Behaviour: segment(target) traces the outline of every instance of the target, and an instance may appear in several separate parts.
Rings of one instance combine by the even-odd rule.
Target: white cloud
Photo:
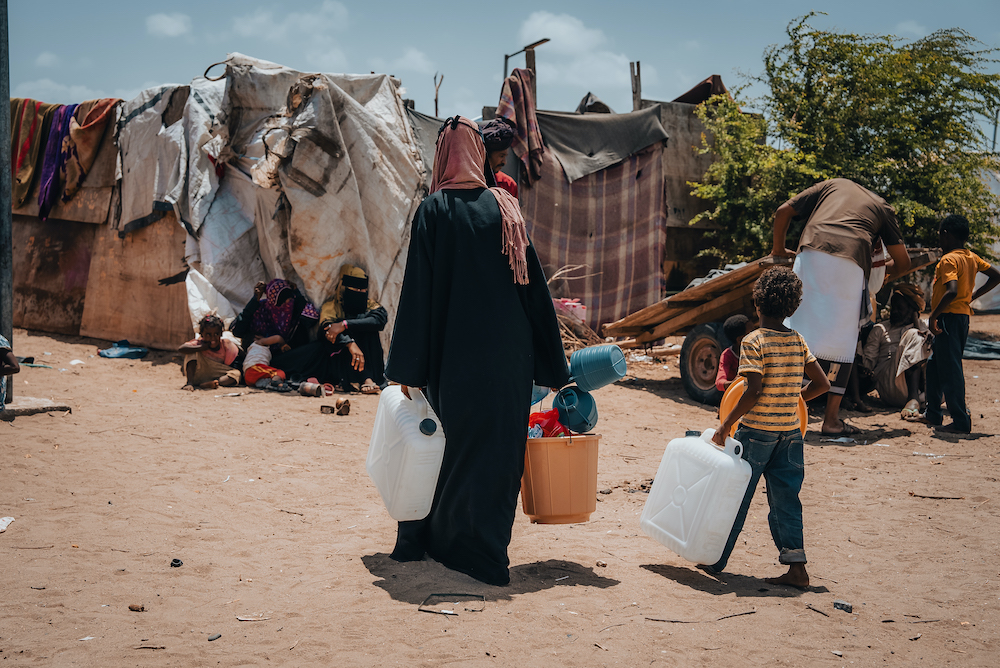
[[[404,52],[402,56],[390,61],[380,58],[372,59],[372,70],[379,73],[396,74],[400,72],[411,72],[422,75],[433,75],[436,71],[434,64],[425,53],[413,47],[409,47]]]
[[[38,55],[35,61],[35,65],[38,67],[55,67],[60,64],[60,60],[58,56],[52,52],[44,51]]]
[[[191,32],[191,21],[190,17],[181,13],[166,14],[160,13],[147,17],[146,22],[147,31],[153,35],[164,37],[177,37]]]
[[[86,100],[106,97],[103,91],[89,88],[83,85],[67,85],[55,82],[47,78],[37,80],[18,83],[11,92],[11,97],[31,98],[49,103],[68,104],[74,104]]]
[[[531,13],[522,25],[519,34],[522,43],[527,44],[546,37],[552,41],[539,47],[536,56],[539,84],[551,88],[555,87],[570,88],[579,100],[589,90],[610,103],[609,97],[624,90],[631,91],[629,59],[625,54],[611,50],[609,40],[601,29],[587,27],[580,19],[567,14],[555,14],[545,11]],[[642,84],[652,86],[658,83],[657,71],[651,64],[642,67]],[[510,69],[521,66],[523,61],[511,60]]]
[[[916,37],[925,37],[928,33],[926,27],[917,23],[915,20],[910,19],[899,23],[895,28],[895,32],[902,35],[912,35]]]
[[[346,6],[335,0],[325,0],[318,8],[310,11],[277,13],[261,7],[252,13],[234,18],[232,25],[233,32],[240,37],[278,44],[302,51],[307,64],[321,71],[344,72],[348,70],[348,58],[337,44],[333,34],[343,32],[348,27],[349,15]]]

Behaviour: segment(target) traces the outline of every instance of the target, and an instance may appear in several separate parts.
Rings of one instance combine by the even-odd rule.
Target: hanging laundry
[[[57,202],[62,191],[60,176],[65,158],[64,142],[69,136],[70,121],[78,105],[59,106],[54,113],[45,147],[41,170],[41,179],[38,196],[39,210],[39,216],[40,220],[46,220],[51,209]]]
[[[60,198],[67,203],[80,188],[96,159],[98,151],[110,121],[115,118],[116,110],[121,99],[105,99],[85,101],[78,106],[74,115],[70,118],[67,145],[65,151],[66,155],[60,174],[60,181],[65,184]]]
[[[12,98],[10,102],[11,134],[12,196],[13,207],[18,208],[28,199],[36,176],[41,171],[40,164],[49,131],[50,122],[55,111],[60,106],[29,99]]]

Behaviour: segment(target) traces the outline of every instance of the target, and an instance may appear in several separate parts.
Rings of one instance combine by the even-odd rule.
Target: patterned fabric
[[[548,275],[567,265],[585,265],[584,269],[573,273],[587,278],[569,281],[564,296],[578,298],[587,306],[588,324],[596,330],[601,324],[612,322],[664,298],[662,271],[666,233],[666,206],[663,193],[662,144],[656,144],[629,157],[619,164],[568,183],[559,162],[549,153],[544,155],[541,180],[532,188],[521,191],[521,203],[533,245]]]
[[[739,373],[744,376],[749,373],[762,374],[762,393],[756,405],[742,418],[742,424],[747,427],[764,431],[781,432],[799,428],[797,409],[802,386],[802,380],[805,366],[816,359],[799,333],[793,330],[785,332],[761,328],[747,335],[742,342]]]
[[[535,111],[536,109],[532,84],[533,74],[529,69],[518,68],[504,81],[496,115],[513,121],[516,126],[516,134],[513,140],[512,149],[525,166],[525,177],[529,185],[541,178],[543,162],[542,158],[545,150]]]
[[[119,99],[108,99],[85,101],[78,106],[74,115],[70,118],[67,144],[64,151],[65,157],[62,167],[60,177],[64,187],[61,198],[63,202],[68,202],[81,186],[96,159],[99,148],[110,121],[114,118]]]
[[[990,268],[990,264],[968,249],[963,248],[948,252],[938,263],[935,273],[932,295],[932,309],[936,307],[944,295],[946,282],[957,281],[957,294],[949,305],[944,309],[943,313],[952,313],[968,315],[972,315],[972,310],[970,304],[972,295],[975,289],[976,274]]]
[[[10,102],[11,134],[12,195],[14,208],[20,208],[28,198],[37,173],[41,167],[41,161],[53,114],[61,105],[47,104],[32,99],[12,98]]]
[[[274,279],[267,284],[263,302],[254,315],[254,333],[265,337],[280,335],[287,340],[288,336],[294,325],[296,317],[300,315],[313,320],[319,320],[319,313],[311,303],[307,302],[299,315],[295,313],[295,300],[294,296],[284,299],[279,305],[279,299],[286,290],[297,292],[293,285],[284,279]]]
[[[64,172],[65,161],[68,156],[66,143],[69,137],[70,125],[73,115],[78,105],[65,105],[56,110],[54,114],[45,148],[41,171],[41,180],[38,191],[39,216],[40,220],[46,220],[53,206],[57,203],[62,192],[61,176]]]

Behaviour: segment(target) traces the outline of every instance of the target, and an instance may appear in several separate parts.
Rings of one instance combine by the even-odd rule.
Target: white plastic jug
[[[445,449],[445,436],[439,420],[418,388],[408,388],[412,399],[407,399],[398,385],[391,385],[381,393],[366,462],[366,468],[392,518],[398,521],[421,520],[429,514],[432,504]],[[431,426],[426,420],[433,421],[433,433],[427,434]],[[425,426],[422,434],[421,427],[423,421]]]
[[[725,449],[720,449],[710,441],[716,430],[709,429],[699,436],[689,436],[672,440],[667,446],[640,519],[641,528],[648,535],[687,560],[700,564],[715,564],[722,554],[752,474],[750,464],[741,458],[743,445],[732,438],[727,438]]]

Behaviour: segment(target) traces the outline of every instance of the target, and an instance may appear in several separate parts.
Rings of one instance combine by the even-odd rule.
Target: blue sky
[[[561,2],[417,3],[396,1],[307,0],[291,3],[219,0],[160,2],[84,2],[14,0],[10,5],[11,95],[64,103],[105,96],[129,98],[145,87],[162,83],[186,83],[233,50],[309,72],[387,72],[399,77],[418,110],[433,114],[434,73],[445,75],[440,91],[440,114],[477,116],[483,105],[497,104],[504,56],[544,36],[552,40],[537,49],[539,107],[571,111],[589,90],[618,111],[631,110],[629,61],[641,60],[644,98],[670,100],[711,74],[720,74],[731,88],[743,81],[739,73],[758,73],[762,68],[762,54],[769,45],[784,42],[787,23],[811,10],[828,12],[812,21],[817,27],[862,33],[894,34],[911,40],[941,28],[962,27],[990,47],[1000,46],[1000,2],[992,0],[894,2],[846,0],[806,3],[783,0],[761,3],[730,0],[695,2]],[[524,55],[511,58],[511,67],[523,66]]]

